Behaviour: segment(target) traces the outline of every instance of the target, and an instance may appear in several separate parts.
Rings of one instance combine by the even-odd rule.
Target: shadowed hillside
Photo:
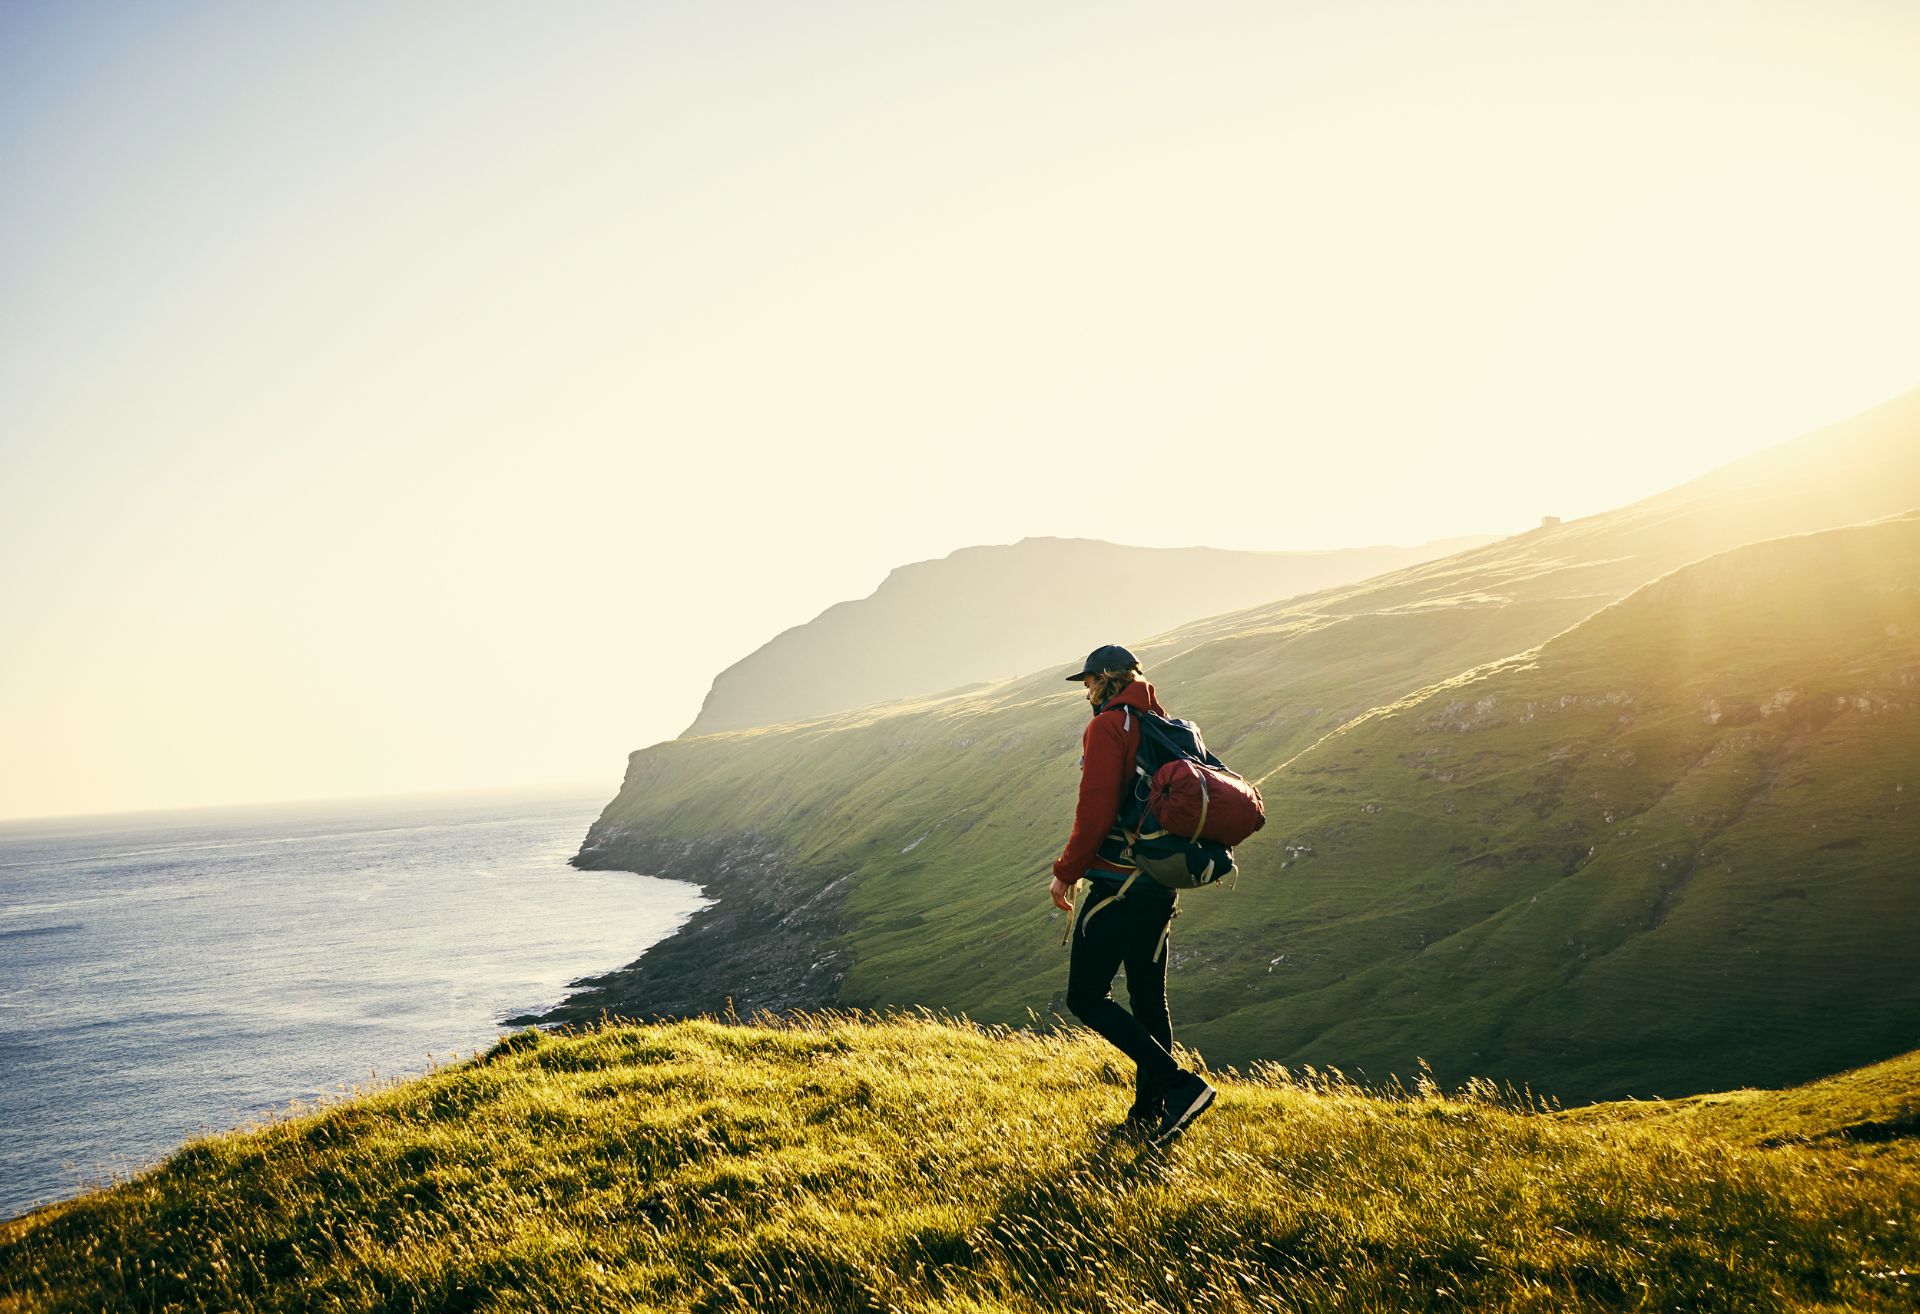
[[[1610,1105],[1562,1115],[1478,1081],[1450,1096],[1431,1085],[1369,1093],[1331,1074],[1269,1068],[1222,1078],[1215,1108],[1165,1151],[1105,1136],[1132,1093],[1103,1043],[1081,1033],[1047,1036],[896,1018],[739,1027],[707,1020],[559,1037],[523,1032],[481,1058],[304,1117],[196,1142],[138,1180],[0,1224],[0,1309],[755,1311],[1138,1311],[1616,1310],[1910,1310],[1920,1263],[1920,1164],[1911,1135],[1860,1136],[1857,1128],[1910,1121],[1920,1070],[1913,1057],[1798,1091],[1744,1092],[1683,1105]]]
[[[1532,1082],[1569,1098],[1787,1083],[1920,1042],[1920,1007],[1900,968],[1919,929],[1906,872],[1920,736],[1902,680],[1920,654],[1920,557],[1911,520],[1759,545],[1684,570],[1617,608],[1600,610],[1676,567],[1742,542],[1920,507],[1920,393],[1635,506],[1330,591],[1200,622],[1139,645],[1168,706],[1202,721],[1216,750],[1265,783],[1273,821],[1244,848],[1240,887],[1188,896],[1174,939],[1179,1025],[1218,1062],[1266,1057],[1404,1073],[1419,1053],[1451,1080],[1472,1072]],[[635,966],[592,983],[561,1017],[825,1003],[926,1003],[1010,1022],[1061,1005],[1065,956],[1042,887],[1071,811],[1082,707],[1049,671],[971,694],[641,751],[576,861],[702,879],[720,901]],[[1536,705],[1526,721],[1494,714],[1516,701]]]
[[[1083,653],[1102,641],[1086,635],[1149,633],[1215,613],[1362,579],[1484,542],[1485,538],[1462,538],[1410,548],[1378,547],[1307,553],[1142,548],[1082,539],[1030,538],[1009,546],[974,547],[895,570],[869,598],[837,604],[807,624],[786,631],[716,677],[698,717],[685,736],[779,723],[901,698],[920,697],[1018,674]]]

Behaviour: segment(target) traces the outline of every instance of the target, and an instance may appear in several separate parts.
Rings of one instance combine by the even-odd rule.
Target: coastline
[[[785,860],[777,840],[752,830],[680,840],[643,837],[603,819],[593,825],[570,865],[583,870],[615,870],[695,883],[708,901],[675,931],[624,967],[574,981],[561,1001],[548,1010],[505,1018],[503,1025],[547,1028],[593,1024],[604,1018],[649,1021],[731,1013],[744,1016],[833,1006],[852,960],[843,940],[846,927],[841,911],[848,876],[806,872]]]
[[[387,803],[200,811],[15,828],[0,839],[8,874],[0,902],[5,1017],[14,1024],[0,1050],[0,1121],[10,1132],[0,1151],[0,1216],[126,1178],[176,1151],[183,1141],[330,1099],[363,1083],[413,1075],[495,1044],[505,1018],[562,1001],[582,974],[602,972],[676,931],[700,905],[694,886],[621,872],[569,868],[596,804],[584,798],[404,799]]]

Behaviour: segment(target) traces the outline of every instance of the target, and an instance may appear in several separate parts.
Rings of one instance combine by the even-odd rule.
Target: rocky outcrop
[[[732,1012],[742,1016],[832,1005],[851,961],[840,910],[849,881],[843,876],[802,871],[787,861],[774,838],[751,831],[677,839],[653,839],[604,818],[591,829],[573,865],[582,869],[634,871],[697,882],[714,902],[699,910],[675,935],[647,950],[644,958],[615,971],[574,982],[570,996],[550,1011],[508,1019],[511,1025],[590,1024],[603,1016],[647,1020]]]

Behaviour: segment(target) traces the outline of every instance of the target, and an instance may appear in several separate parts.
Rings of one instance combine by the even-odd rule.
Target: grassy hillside
[[[1271,826],[1302,854],[1276,886],[1245,902],[1268,914],[1285,962],[1261,959],[1262,945],[1202,934],[1190,982],[1211,1006],[1191,1037],[1231,1052],[1250,1035],[1279,1057],[1337,1054],[1366,1070],[1402,1070],[1423,1054],[1446,1076],[1491,1070],[1582,1097],[1789,1083],[1910,1047],[1920,1038],[1920,980],[1912,971],[1920,902],[1912,861],[1920,840],[1920,516],[1755,546],[1678,571],[1526,655],[1448,682],[1353,724],[1294,761],[1273,796]]]
[[[994,1032],[922,1018],[740,1026],[705,1020],[560,1037],[523,1032],[482,1058],[300,1118],[197,1142],[135,1181],[0,1224],[0,1310],[107,1309],[338,1310],[1250,1311],[1911,1310],[1920,1262],[1920,1156],[1909,1132],[1879,1139],[1824,1134],[1853,1123],[1910,1117],[1920,1075],[1915,1059],[1800,1091],[1552,1113],[1479,1084],[1449,1096],[1432,1087],[1368,1094],[1333,1075],[1268,1069],[1221,1081],[1221,1101],[1167,1151],[1102,1136],[1131,1095],[1101,1043],[1085,1036]]]
[[[1483,535],[1409,548],[1375,547],[1316,552],[1251,552],[1201,548],[1148,548],[1081,539],[1029,538],[1014,544],[973,547],[897,569],[867,598],[837,604],[806,624],[787,630],[717,676],[687,737],[800,719],[894,699],[921,697],[1025,672],[1098,645],[1088,634],[1149,633],[1227,610],[1360,580],[1486,542]],[[1114,581],[1112,589],[1089,589],[1088,581]]]
[[[1737,1140],[1758,1147],[1798,1145],[1833,1148],[1851,1145],[1866,1155],[1880,1151],[1910,1161],[1920,1152],[1920,1053],[1912,1053],[1787,1090],[1738,1090],[1693,1096],[1679,1100],[1591,1105],[1565,1116],[1606,1121],[1639,1118],[1656,1119],[1687,1134]]]
[[[1422,1054],[1446,1077],[1490,1072],[1577,1099],[1793,1082],[1920,1044],[1920,1002],[1900,969],[1920,928],[1907,869],[1920,745],[1905,681],[1920,651],[1913,522],[1788,538],[1687,565],[1729,543],[1920,506],[1920,392],[1885,408],[1648,502],[1358,584],[1197,623],[1140,645],[1168,707],[1199,720],[1228,761],[1265,779],[1272,823],[1244,849],[1240,888],[1191,895],[1175,933],[1175,1018],[1219,1062],[1261,1058],[1402,1073]],[[720,901],[679,936],[580,996],[563,1018],[816,1003],[928,1004],[1008,1023],[1061,1007],[1065,956],[1042,887],[1071,811],[1083,707],[1052,670],[966,695],[658,746],[633,755],[624,788],[590,833],[579,860],[706,880]],[[1471,710],[1533,703],[1525,718]]]

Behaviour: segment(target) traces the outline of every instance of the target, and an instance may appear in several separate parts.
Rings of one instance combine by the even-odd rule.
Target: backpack
[[[1212,884],[1236,871],[1232,848],[1264,825],[1264,808],[1257,786],[1225,767],[1206,747],[1198,726],[1189,721],[1171,719],[1134,707],[1141,732],[1132,791],[1123,799],[1117,824],[1127,841],[1125,859],[1163,886],[1175,890]]]

